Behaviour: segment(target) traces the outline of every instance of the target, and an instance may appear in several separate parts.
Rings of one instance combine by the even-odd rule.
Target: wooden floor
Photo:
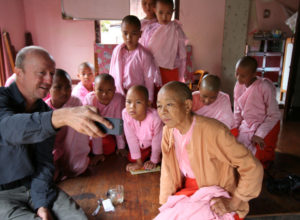
[[[144,220],[152,219],[157,215],[159,206],[158,203],[160,173],[152,173],[133,176],[125,171],[125,167],[127,163],[126,159],[114,155],[107,157],[105,161],[96,167],[89,169],[87,173],[79,177],[65,180],[58,185],[73,197],[86,213],[90,219],[117,219]],[[300,176],[300,122],[289,122],[282,125],[279,137],[277,153],[274,163],[268,171],[268,174],[276,178],[281,178],[291,174],[295,174]],[[267,176],[265,175],[264,183],[261,195],[250,202],[250,212],[247,219],[300,219],[300,201],[295,200],[293,195],[286,194],[280,195],[275,195],[268,192],[266,188],[266,184]],[[90,215],[96,207],[98,198],[104,198],[108,188],[116,184],[120,184],[124,185],[125,199],[123,204],[116,206],[116,211],[113,213],[104,213],[103,208],[95,218]]]
[[[157,215],[159,206],[158,201],[160,172],[136,175],[132,175],[124,170],[128,160],[115,155],[109,155],[104,162],[97,166],[89,169],[85,175],[75,178],[66,180],[59,184],[59,186],[76,200],[86,213],[90,219],[102,219],[100,220],[110,219],[135,220],[152,219]],[[115,212],[111,212],[105,213],[102,208],[98,215],[92,218],[91,214],[97,206],[97,198],[106,198],[106,193],[109,187],[119,184],[124,186],[124,203],[116,206]]]

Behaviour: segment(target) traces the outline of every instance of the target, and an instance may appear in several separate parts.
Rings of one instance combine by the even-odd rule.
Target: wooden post
[[[6,77],[5,68],[4,61],[3,48],[2,39],[1,28],[0,30],[0,86],[4,86],[5,85]]]
[[[6,49],[10,64],[12,71],[14,71],[14,68],[15,66],[13,52],[11,43],[10,39],[9,34],[8,32],[4,32],[3,35],[4,42]]]
[[[180,0],[175,0],[175,19],[179,20],[179,16],[180,4]]]
[[[101,41],[101,32],[100,34],[101,28],[98,20],[96,20],[94,21],[95,37],[95,44],[102,42]],[[94,51],[94,62],[95,71],[95,75],[98,75],[99,73],[98,59],[96,51]],[[95,50],[95,45],[94,46],[94,50]]]
[[[300,55],[300,15],[299,17],[300,9],[300,3],[298,9],[298,14],[296,26],[295,38],[292,55],[291,63],[290,68],[290,72],[288,82],[286,97],[285,104],[284,108],[283,121],[287,121],[288,119],[288,115],[292,105],[292,98],[295,93],[295,89],[296,83],[297,72],[300,67],[300,66],[298,62]]]

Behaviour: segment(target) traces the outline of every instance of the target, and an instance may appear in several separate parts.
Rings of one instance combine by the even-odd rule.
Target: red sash
[[[160,70],[162,81],[162,83],[163,85],[171,81],[178,81],[179,79],[179,73],[177,68],[175,69],[166,69],[161,67],[159,68]]]
[[[279,132],[280,130],[280,121],[278,121],[278,122],[273,128],[267,135],[264,139],[265,145],[264,149],[262,150],[257,144],[256,148],[257,150],[255,156],[255,157],[260,160],[264,167],[265,168],[267,167],[269,163],[275,159],[275,150]]]

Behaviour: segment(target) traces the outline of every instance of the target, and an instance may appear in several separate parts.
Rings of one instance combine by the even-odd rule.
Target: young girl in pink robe
[[[148,94],[147,89],[143,86],[132,86],[128,91],[126,98],[126,107],[122,113],[122,117],[124,121],[124,130],[130,152],[130,161],[135,163],[131,163],[126,166],[126,170],[128,171],[140,169],[144,167],[146,169],[151,169],[155,168],[157,163],[160,162],[162,129],[163,125],[155,109],[149,107]],[[150,160],[144,162],[144,161],[150,157]]]
[[[77,176],[85,171],[88,166],[89,162],[89,154],[90,150],[89,143],[89,137],[80,133],[69,127],[65,126],[59,130],[56,136],[53,153],[54,157],[55,171],[55,177],[58,181],[67,177],[72,177]],[[63,70],[57,69],[53,79],[53,83],[50,90],[51,98],[49,98],[45,101],[52,109],[56,109],[64,107],[70,107],[81,106],[82,104],[80,100],[77,97],[71,96],[71,79],[69,75]]]
[[[193,92],[193,107],[192,109],[194,113],[208,117],[213,118],[220,121],[226,125],[230,129],[234,129],[234,120],[231,103],[228,94],[220,91],[221,82],[218,76],[209,74],[202,79],[200,86],[199,91]]]
[[[138,43],[138,41],[141,35],[141,30],[140,32],[141,25],[139,19],[135,16],[130,15],[123,18],[121,26],[122,31],[122,35],[124,42],[115,48],[112,55],[109,74],[112,75],[115,81],[116,91],[125,96],[127,91],[131,86],[136,85],[143,85],[149,90],[149,96],[151,103],[154,99],[154,85],[159,86],[161,85],[161,79],[159,71],[157,66],[155,65],[153,57],[150,52],[146,50],[143,46]]]
[[[154,12],[154,11],[156,0],[142,0],[141,2],[142,8],[145,14],[146,14],[145,18],[141,19],[141,30],[144,31],[147,26],[155,22],[157,22],[156,16]]]
[[[280,127],[280,120],[281,116],[276,98],[275,88],[270,80],[256,76],[257,63],[255,59],[247,56],[240,59],[236,66],[236,74],[237,82],[234,89],[234,113],[235,125],[239,130],[238,140],[246,146],[263,164],[266,167],[270,161],[274,160],[275,154],[275,149]]]
[[[122,119],[122,111],[125,106],[125,101],[124,97],[120,94],[115,92],[115,87],[114,80],[112,76],[108,74],[101,74],[95,77],[94,93],[93,91],[86,96],[83,104],[97,107],[99,114],[104,117],[117,118]],[[103,138],[92,138],[92,145],[93,153],[98,156],[93,157],[92,164],[97,164],[97,162],[104,159],[104,155],[109,155],[115,151],[116,144],[118,149],[117,152],[126,157],[128,153],[125,147],[125,142],[124,135],[119,135],[114,137],[113,135],[108,135]]]
[[[182,29],[180,24],[176,21],[171,21],[172,16],[174,9],[174,4],[172,0],[156,0],[155,12],[158,22],[148,25],[144,31],[141,39],[140,43],[150,50],[154,57],[155,61],[160,68],[161,75],[162,79],[162,83],[164,84],[170,81],[180,81],[184,82],[184,78],[186,69],[186,43],[187,39]]]
[[[213,119],[202,116],[192,114],[192,94],[189,88],[183,83],[174,81],[168,83],[162,87],[158,94],[157,110],[160,117],[165,124],[163,131],[163,136],[161,144],[162,150],[162,161],[159,202],[163,205],[160,210],[161,212],[158,219],[233,219],[233,215],[237,213],[234,218],[239,219],[239,216],[243,218],[249,211],[248,201],[258,196],[261,190],[263,175],[263,169],[259,161],[241,144],[236,139],[225,125]],[[172,207],[176,207],[175,211]]]
[[[81,101],[83,103],[85,97],[89,92],[93,91],[94,74],[94,70],[93,65],[87,62],[82,62],[79,67],[77,76],[80,80],[80,82],[74,87],[72,91],[72,95],[78,97]]]

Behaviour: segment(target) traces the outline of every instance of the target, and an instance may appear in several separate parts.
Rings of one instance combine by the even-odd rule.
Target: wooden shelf
[[[257,71],[258,72],[260,72],[262,77],[265,77],[266,73],[278,72],[278,78],[274,80],[273,78],[272,80],[275,85],[280,85],[282,72],[283,63],[284,49],[285,39],[281,38],[265,37],[256,37],[255,40],[260,40],[263,45],[263,51],[247,51],[247,56],[258,57],[256,58],[262,62],[258,62],[262,64],[258,66]],[[279,51],[274,52],[270,51],[270,49],[268,46],[269,41],[274,41],[281,44],[281,45],[280,49],[279,47],[275,48]],[[279,61],[278,65],[270,65],[269,62],[272,57],[278,57]]]

